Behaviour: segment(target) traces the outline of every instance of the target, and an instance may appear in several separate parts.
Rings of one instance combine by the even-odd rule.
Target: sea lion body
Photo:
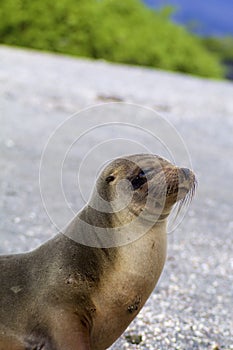
[[[150,155],[138,155],[124,158],[111,163],[102,173],[97,183],[97,189],[101,198],[112,203],[119,179],[127,178],[131,183],[132,203],[117,212],[102,212],[88,205],[78,215],[68,227],[66,233],[58,235],[35,250],[24,254],[5,256],[0,257],[0,350],[103,350],[108,348],[122,333],[139,312],[153,290],[161,274],[166,258],[166,219],[174,203],[185,196],[195,184],[194,173],[179,169],[161,158]],[[116,242],[119,224],[130,224],[140,213],[147,199],[149,182],[153,183],[159,173],[165,171],[168,184],[163,208],[155,221],[150,223],[147,230],[143,232],[146,218],[142,218],[136,225],[144,234],[127,244],[105,247],[106,243],[96,247],[79,243],[77,237],[87,238],[91,235],[96,238],[98,228],[116,228]],[[182,193],[179,199],[177,192],[177,173],[181,173]],[[150,169],[151,174],[146,181],[141,169]],[[160,197],[161,191],[153,187],[152,194]],[[161,201],[155,200],[153,205],[159,208]],[[87,222],[88,226],[80,226],[80,220]],[[119,199],[121,200],[126,192],[124,187]],[[149,206],[150,218],[154,209]],[[152,162],[160,162],[160,168]],[[92,202],[96,204],[96,194]],[[172,190],[171,181],[175,183]]]

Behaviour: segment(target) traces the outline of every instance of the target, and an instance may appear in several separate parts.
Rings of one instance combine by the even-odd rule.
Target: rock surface
[[[159,284],[141,312],[125,333],[111,348],[112,350],[123,349],[180,349],[184,350],[203,349],[233,349],[233,318],[232,314],[233,296],[233,211],[232,183],[233,177],[233,84],[229,82],[219,82],[155,70],[112,64],[101,61],[84,60],[10,48],[2,46],[0,50],[0,119],[1,125],[0,138],[1,156],[0,161],[1,167],[0,178],[1,194],[0,209],[1,240],[0,253],[25,251],[33,248],[50,237],[55,233],[55,229],[49,220],[41,200],[38,177],[41,155],[48,138],[57,126],[72,114],[92,105],[114,101],[120,101],[147,106],[160,112],[172,123],[182,136],[191,156],[194,171],[197,175],[199,184],[196,196],[188,212],[180,226],[169,237],[169,246],[167,263]],[[66,149],[69,135],[63,134],[57,147],[58,150]],[[82,199],[71,194],[71,202],[74,196],[78,207],[83,205]],[[134,345],[126,340],[139,337],[140,343]],[[67,181],[66,185],[68,192],[73,190]],[[109,121],[107,115],[103,115],[103,122]],[[76,170],[75,166],[69,173],[73,176]],[[145,118],[145,124],[154,123],[149,121]],[[77,159],[81,160],[81,155],[77,153]]]

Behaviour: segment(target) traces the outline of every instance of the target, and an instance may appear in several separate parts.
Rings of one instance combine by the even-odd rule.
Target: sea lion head
[[[118,158],[109,163],[101,173],[96,183],[96,191],[100,201],[94,201],[98,210],[102,211],[106,210],[115,214],[122,223],[130,222],[137,216],[149,221],[163,220],[168,216],[174,204],[178,202],[182,204],[192,198],[195,188],[196,182],[194,173],[190,170],[186,168],[181,168],[172,164],[167,160],[156,155],[150,154],[138,154]]]

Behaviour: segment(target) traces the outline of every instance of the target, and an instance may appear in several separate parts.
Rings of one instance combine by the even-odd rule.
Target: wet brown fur
[[[196,179],[191,171],[189,181],[184,180],[181,170],[163,159],[152,155],[134,155],[115,160],[101,173],[96,186],[101,197],[107,201],[113,200],[116,195],[114,180],[125,179],[131,182],[142,168],[147,174],[147,181],[133,195],[131,204],[118,213],[102,213],[88,205],[77,216],[94,227],[116,227],[131,221],[144,209],[149,189],[148,183],[152,183],[151,191],[155,199],[150,209],[152,214],[161,203],[160,198],[165,195],[164,207],[160,218],[153,226],[150,231],[137,241],[122,247],[102,248],[89,247],[71,240],[81,233],[75,218],[64,234],[60,234],[33,251],[27,253],[0,257],[0,350],[103,350],[110,346],[124,330],[137,314],[152,291],[161,273],[166,258],[166,219],[174,203],[193,195]],[[185,183],[187,193],[178,198],[179,183]],[[83,236],[96,233],[93,227],[93,232],[82,232]]]

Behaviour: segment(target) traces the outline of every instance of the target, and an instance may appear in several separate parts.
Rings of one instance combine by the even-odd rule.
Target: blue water
[[[205,35],[211,35],[216,36],[233,35],[233,0],[174,0],[143,0],[146,4],[154,8],[158,8],[164,5],[169,4],[173,5],[177,8],[176,12],[173,16],[173,18],[176,22],[187,25],[191,23],[191,27],[196,34]]]

